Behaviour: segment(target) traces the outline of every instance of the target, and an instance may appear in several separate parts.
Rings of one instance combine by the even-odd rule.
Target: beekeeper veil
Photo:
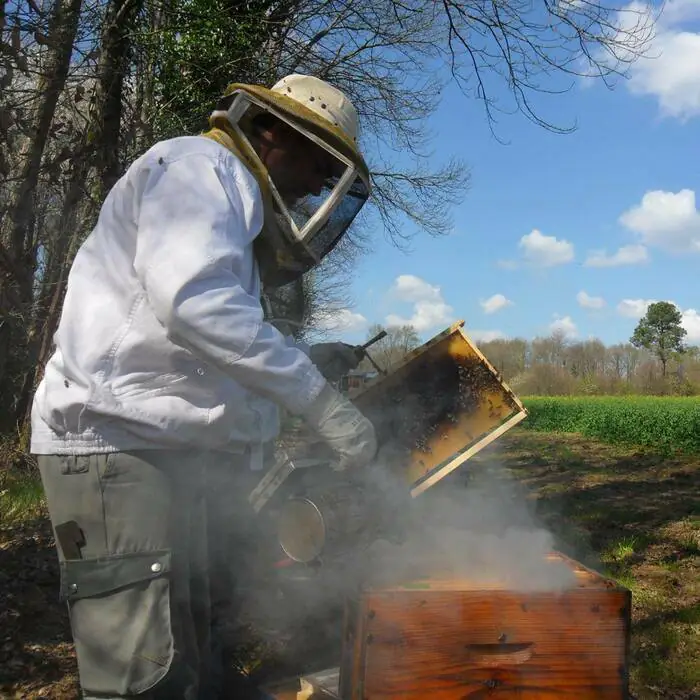
[[[210,118],[211,126],[226,133],[228,146],[240,156],[259,182],[265,206],[265,224],[255,244],[264,284],[273,288],[294,281],[320,263],[337,245],[369,197],[371,187],[368,168],[357,146],[358,118],[354,106],[340,90],[315,77],[293,74],[282,79],[270,89],[254,85],[234,84],[227,89],[225,97]],[[315,171],[322,174],[320,190],[311,193],[301,192],[298,197],[284,197],[254,148],[260,133],[271,118],[281,120],[308,141],[308,157],[313,158]]]

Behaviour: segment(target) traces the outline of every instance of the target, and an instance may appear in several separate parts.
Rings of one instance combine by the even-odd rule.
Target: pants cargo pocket
[[[170,583],[171,553],[167,550],[113,555],[98,558],[69,560],[61,562],[61,597],[68,605],[81,682],[84,692],[107,695],[135,695],[154,687],[168,672],[174,655],[174,643],[170,605]]]

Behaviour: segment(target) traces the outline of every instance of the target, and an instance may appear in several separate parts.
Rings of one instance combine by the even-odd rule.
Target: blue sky
[[[671,300],[683,311],[689,341],[700,344],[700,285],[695,277],[700,252],[700,0],[671,0],[653,43],[655,57],[634,66],[629,78],[610,91],[602,84],[580,84],[569,93],[549,98],[540,105],[556,124],[579,123],[577,132],[561,136],[536,126],[519,114],[498,116],[497,134],[509,144],[503,145],[492,137],[481,104],[464,98],[454,87],[446,91],[430,127],[441,136],[434,141],[435,159],[442,162],[453,153],[469,164],[472,185],[463,203],[454,210],[454,232],[438,239],[418,234],[408,255],[399,251],[378,233],[374,252],[361,262],[352,288],[355,305],[339,314],[332,335],[353,341],[365,338],[369,323],[413,322],[425,340],[459,318],[476,341],[496,337],[536,337],[561,327],[571,339],[597,337],[607,343],[626,342],[650,300]]]

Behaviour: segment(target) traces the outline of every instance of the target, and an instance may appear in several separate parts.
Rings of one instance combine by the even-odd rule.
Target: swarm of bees
[[[391,443],[410,450],[416,449],[428,454],[432,451],[429,444],[448,425],[456,425],[462,416],[476,410],[485,398],[485,390],[498,386],[498,381],[485,365],[476,358],[471,362],[459,364],[449,355],[436,360],[425,360],[419,367],[413,366],[407,376],[399,378],[389,387],[383,387],[379,395],[373,395],[372,400],[365,409],[377,428],[382,444]]]

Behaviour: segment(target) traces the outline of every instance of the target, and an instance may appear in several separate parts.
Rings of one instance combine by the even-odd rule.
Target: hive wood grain
[[[347,602],[339,695],[345,700],[366,700],[403,699],[460,700],[484,698],[515,698],[540,699],[561,698],[621,700],[628,697],[628,659],[630,615],[630,592],[573,561],[565,559],[576,572],[576,582],[562,591],[522,592],[475,584],[466,579],[424,579],[403,585],[367,590]]]

